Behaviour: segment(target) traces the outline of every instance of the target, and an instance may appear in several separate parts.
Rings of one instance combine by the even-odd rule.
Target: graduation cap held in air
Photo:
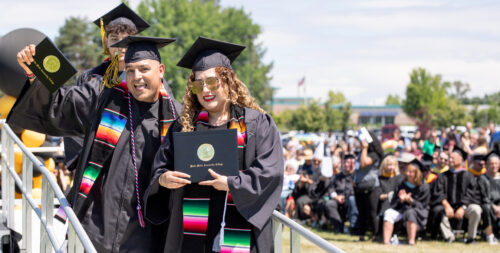
[[[245,48],[245,46],[227,42],[212,39],[200,36],[193,44],[177,64],[177,66],[192,69],[192,71],[201,71],[216,67],[224,67],[232,69],[231,65],[233,62]]]

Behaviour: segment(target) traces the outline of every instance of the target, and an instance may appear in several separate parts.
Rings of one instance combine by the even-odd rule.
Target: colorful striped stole
[[[78,189],[77,203],[82,203],[87,197],[105,165],[111,157],[123,131],[130,119],[126,116],[130,113],[127,106],[128,102],[127,97],[129,93],[126,83],[122,83],[111,88],[110,98],[108,104],[104,107],[100,121],[94,138],[90,155],[85,167],[80,185]],[[159,131],[162,141],[172,123],[175,119],[175,109],[172,102],[163,86],[161,86],[159,93],[159,97],[161,105],[160,110]],[[60,221],[65,222],[66,216],[62,208],[59,209],[55,217]]]
[[[200,252],[204,251],[203,247],[207,247],[206,238],[210,215],[209,216],[210,196],[210,190],[215,190],[208,187],[209,191],[192,190],[186,189],[183,200],[183,223],[184,243],[191,245],[200,245]],[[220,234],[221,240],[213,243],[220,245],[220,252],[227,252],[245,253],[250,252],[251,226],[241,215],[237,210],[230,193],[227,196],[225,217],[227,217],[226,222],[227,225]],[[237,129],[237,139],[239,162],[239,169],[243,171],[244,165],[244,151],[246,143],[246,126],[244,120],[244,109],[236,106],[231,106],[231,118],[229,122],[229,129]],[[197,131],[204,126],[208,126],[208,111],[201,111],[196,118]]]

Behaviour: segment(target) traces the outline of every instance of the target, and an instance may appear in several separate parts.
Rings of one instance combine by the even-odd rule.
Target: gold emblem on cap
[[[60,68],[60,62],[58,58],[56,56],[52,55],[49,55],[45,57],[43,61],[43,66],[48,72],[53,73],[57,72]]]
[[[211,160],[214,157],[215,151],[212,145],[207,143],[203,144],[202,144],[198,147],[197,152],[198,158],[202,161],[206,162]]]

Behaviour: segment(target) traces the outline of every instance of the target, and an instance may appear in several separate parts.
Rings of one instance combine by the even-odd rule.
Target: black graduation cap
[[[163,47],[177,40],[176,39],[168,38],[157,37],[139,36],[129,36],[114,44],[110,46],[113,47],[127,48],[124,61],[127,63],[136,62],[141,60],[150,59],[155,60],[161,62],[161,58],[158,49]]]
[[[464,150],[457,146],[454,146],[453,148],[453,152],[457,153],[461,155],[464,161],[467,159],[468,155],[468,153],[464,151]]]
[[[484,154],[475,154],[472,156],[472,160],[477,161],[479,161],[484,160],[485,156]]]
[[[102,17],[104,27],[105,26],[111,23],[116,24],[122,24],[134,27],[137,29],[138,33],[150,27],[150,24],[148,23],[138,15],[124,3],[122,3],[116,7],[93,22],[95,24],[99,27],[101,27],[101,19]]]
[[[434,157],[426,153],[424,153],[422,157],[422,161],[430,161],[432,164],[433,158]]]
[[[427,160],[425,163],[420,161],[421,160],[415,159],[411,161],[410,164],[418,168],[421,172],[425,172],[429,170],[432,165],[432,163],[429,164]]]
[[[245,46],[212,39],[200,36],[193,44],[177,64],[177,66],[191,69],[194,71],[200,71],[220,66],[232,69],[231,64],[240,54],[245,48]]]
[[[344,159],[355,159],[355,155],[351,153],[347,153],[344,155]]]
[[[498,152],[494,151],[490,151],[488,154],[483,157],[483,159],[486,163],[491,157],[497,156],[496,157],[500,158],[500,154]]]

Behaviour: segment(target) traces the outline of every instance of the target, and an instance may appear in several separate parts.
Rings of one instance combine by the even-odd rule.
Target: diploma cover
[[[173,132],[174,152],[174,164],[175,170],[191,175],[190,181],[194,183],[202,181],[214,179],[207,170],[211,169],[221,175],[228,176],[238,176],[237,132],[236,129],[230,129],[228,130],[214,130],[190,132]]]
[[[27,65],[36,76],[47,88],[51,92],[53,92],[63,85],[66,81],[74,75],[77,71],[67,58],[63,54],[53,43],[47,36],[46,38],[39,43],[36,47],[36,53],[33,57],[34,61],[29,65]]]

